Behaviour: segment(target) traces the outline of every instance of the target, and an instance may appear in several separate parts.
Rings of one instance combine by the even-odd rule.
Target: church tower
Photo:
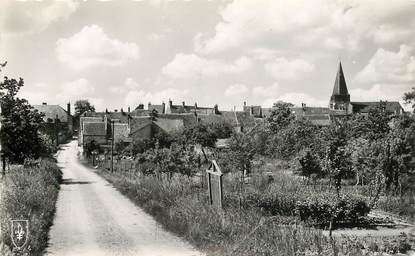
[[[349,109],[350,103],[350,95],[348,91],[341,63],[340,61],[335,81],[332,95],[330,99],[330,103],[329,107],[331,110],[344,111],[346,115],[347,114]]]

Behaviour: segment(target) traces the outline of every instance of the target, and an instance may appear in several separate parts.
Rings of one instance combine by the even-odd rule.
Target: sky
[[[298,105],[305,103],[309,106],[328,106],[339,62],[341,60],[352,101],[402,101],[403,93],[409,91],[415,84],[415,0],[244,0],[132,0],[104,1],[92,0],[30,1],[0,0],[0,62],[7,60],[8,64],[1,74],[14,78],[22,77],[26,83],[19,94],[33,104],[43,103],[65,105],[80,99],[87,99],[95,105],[98,110],[107,110],[134,108],[139,104],[160,104],[170,99],[176,103],[212,107],[217,103],[222,110],[241,109],[244,101],[249,105],[271,106],[275,102],[281,100]]]

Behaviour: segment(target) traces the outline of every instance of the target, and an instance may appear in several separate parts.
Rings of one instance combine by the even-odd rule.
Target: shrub
[[[360,198],[343,195],[339,198],[336,197],[329,193],[318,194],[320,195],[313,194],[296,203],[296,213],[302,221],[307,221],[314,224],[326,225],[332,222],[333,224],[338,223],[349,223],[354,224],[369,213],[370,209],[366,202]]]

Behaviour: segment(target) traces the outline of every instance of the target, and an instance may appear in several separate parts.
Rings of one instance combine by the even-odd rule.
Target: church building
[[[330,98],[329,107],[332,116],[341,115],[348,115],[356,113],[367,114],[370,108],[378,106],[380,103],[379,101],[371,102],[356,102],[350,100],[350,95],[348,91],[346,82],[342,66],[340,61],[334,85],[333,92]],[[392,114],[399,115],[404,113],[404,110],[398,101],[386,101],[386,110]]]

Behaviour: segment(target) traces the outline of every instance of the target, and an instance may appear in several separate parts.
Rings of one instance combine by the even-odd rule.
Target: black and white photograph
[[[0,0],[0,256],[415,256],[415,0]]]

